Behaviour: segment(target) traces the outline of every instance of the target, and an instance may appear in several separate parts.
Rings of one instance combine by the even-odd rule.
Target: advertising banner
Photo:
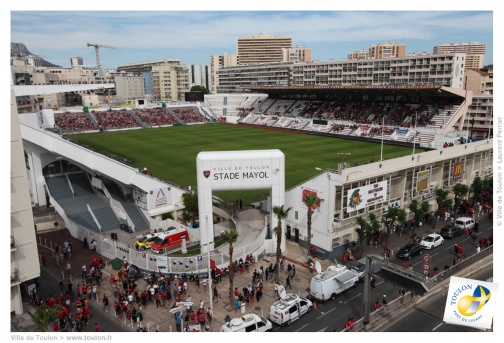
[[[169,204],[171,204],[171,188],[169,187],[162,187],[164,188],[160,188],[153,190],[151,190],[148,195],[147,193],[148,205],[148,210],[153,209],[165,206]]]
[[[422,171],[417,173],[417,191],[419,191],[427,189],[429,185],[429,171]]]
[[[350,189],[347,194],[347,213],[362,209],[367,207],[381,203],[387,200],[387,187],[388,189],[387,180],[379,182],[364,186],[358,188]]]
[[[303,188],[302,186],[302,194],[301,198],[302,208],[308,209],[304,201],[306,194],[311,194],[317,197],[318,201],[316,205],[311,207],[314,214],[315,213],[322,213],[320,205],[322,204],[320,202],[322,198],[322,193],[323,192],[308,188]]]
[[[458,162],[454,163],[453,175],[453,179],[456,180],[458,180],[462,178],[463,170],[463,166],[464,162]]]

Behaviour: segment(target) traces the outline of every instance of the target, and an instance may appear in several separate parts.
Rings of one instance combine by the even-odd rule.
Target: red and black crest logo
[[[210,170],[205,170],[204,169],[203,174],[205,177],[206,178],[208,178],[210,175]]]

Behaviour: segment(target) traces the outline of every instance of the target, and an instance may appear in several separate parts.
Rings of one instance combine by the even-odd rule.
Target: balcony
[[[16,283],[20,282],[19,273],[18,269],[16,267],[15,270],[11,272],[11,285]]]

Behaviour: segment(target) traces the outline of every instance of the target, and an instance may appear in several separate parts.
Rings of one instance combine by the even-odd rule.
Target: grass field
[[[286,190],[320,173],[315,167],[323,169],[336,169],[344,157],[337,153],[351,153],[345,159],[353,167],[357,161],[360,166],[373,160],[380,161],[380,144],[294,133],[224,124],[210,124],[151,129],[109,132],[77,135],[70,137],[81,144],[88,145],[98,152],[105,154],[113,154],[130,160],[133,165],[141,169],[145,166],[156,177],[186,187],[190,185],[196,190],[196,156],[201,151],[222,151],[278,149],[285,153],[286,175]],[[257,201],[268,194],[268,190],[260,191],[240,191],[221,192],[214,194],[225,199],[243,199],[244,205]],[[383,152],[384,159],[391,159],[412,153],[410,148],[388,145],[384,145]]]

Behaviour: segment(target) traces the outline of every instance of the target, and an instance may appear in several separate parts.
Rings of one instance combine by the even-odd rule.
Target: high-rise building
[[[312,53],[311,48],[296,46],[295,46],[291,48],[282,48],[283,57],[283,61],[281,62],[312,62]]]
[[[208,65],[191,64],[188,69],[189,73],[189,81],[190,87],[198,85],[198,86],[202,86],[209,90],[211,89],[210,80],[209,69]]]
[[[282,48],[292,48],[292,37],[273,36],[266,34],[259,34],[257,37],[251,36],[244,38],[237,38],[237,43],[238,65],[247,65],[265,63],[283,62]]]
[[[443,43],[433,48],[433,52],[436,54],[453,53],[464,53],[467,55],[465,64],[464,69],[480,69],[484,67],[484,61],[486,50],[486,44],[475,42],[470,43],[450,43],[452,44]]]
[[[219,76],[218,71],[222,68],[232,67],[238,65],[238,56],[227,53],[220,55],[211,55],[210,60],[210,73],[211,77],[210,84],[210,89],[209,89],[211,93],[217,93],[217,88],[219,84]]]

